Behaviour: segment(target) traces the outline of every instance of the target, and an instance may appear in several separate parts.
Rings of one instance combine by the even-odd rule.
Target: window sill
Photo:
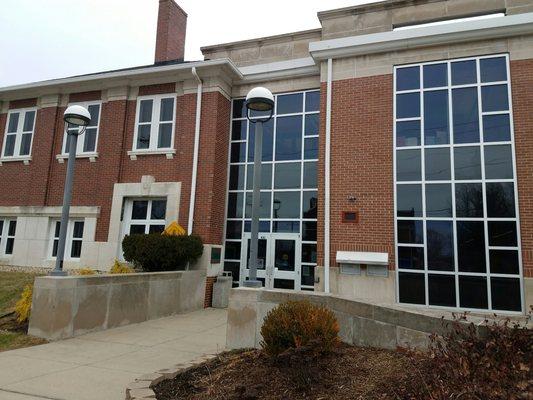
[[[137,156],[154,155],[166,155],[167,160],[168,159],[173,159],[175,154],[176,154],[176,150],[174,149],[163,149],[159,150],[132,150],[127,152],[127,153],[131,160],[136,160]]]
[[[32,157],[30,156],[20,156],[18,157],[4,157],[0,158],[0,165],[1,165],[6,162],[23,162],[24,165],[29,165],[29,164],[32,159]]]
[[[91,153],[77,154],[76,157],[77,159],[84,158],[88,158],[90,162],[95,162],[97,157],[98,157],[98,152],[93,152],[95,153]],[[57,154],[56,157],[57,161],[61,164],[65,162],[65,160],[67,160],[69,156],[68,154]]]

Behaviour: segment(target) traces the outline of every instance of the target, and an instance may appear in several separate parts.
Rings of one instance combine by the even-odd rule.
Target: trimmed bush
[[[20,298],[17,302],[14,310],[17,317],[17,322],[22,323],[28,321],[31,311],[32,302],[33,286],[32,284],[28,284],[24,288]]]
[[[261,345],[265,353],[271,356],[277,356],[290,349],[309,348],[315,353],[323,354],[331,351],[339,342],[339,325],[333,312],[325,307],[315,305],[307,301],[289,301],[279,305],[268,313],[261,328],[261,334],[263,338]]]
[[[83,275],[81,276],[88,275],[95,275],[96,273],[96,271],[90,268],[82,268],[77,271],[77,275]]]
[[[179,236],[169,235],[162,235],[158,233],[152,234],[138,234],[125,236],[122,243],[124,256],[125,260],[132,263],[136,266],[147,272],[184,270],[188,263],[194,262],[200,258],[203,252],[203,243],[201,238],[196,235],[183,235]]]
[[[114,263],[110,270],[110,274],[123,274],[134,273],[135,271],[127,265],[125,263],[121,263],[117,260],[115,259]]]

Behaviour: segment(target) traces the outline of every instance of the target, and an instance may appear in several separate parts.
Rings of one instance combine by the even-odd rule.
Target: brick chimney
[[[155,53],[155,62],[163,62],[173,60],[184,60],[184,55],[186,31],[187,15],[183,10],[174,0],[159,0],[159,4],[157,28],[156,46]]]

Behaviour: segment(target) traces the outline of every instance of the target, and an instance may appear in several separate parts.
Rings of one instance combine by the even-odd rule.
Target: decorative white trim
[[[0,206],[0,215],[5,216],[12,216],[16,217],[25,216],[35,217],[39,216],[54,217],[61,217],[62,206]],[[100,213],[100,206],[71,206],[70,211],[70,218],[89,217],[98,217]]]
[[[360,55],[393,51],[435,45],[514,36],[533,33],[533,13],[524,13],[499,18],[453,23],[437,26],[425,27],[363,35],[313,42],[309,43],[309,51],[315,61],[324,60],[330,58],[339,58]]]
[[[19,156],[15,157],[1,157],[0,160],[0,167],[3,163],[10,162],[23,162],[24,165],[29,165],[30,161],[32,160],[32,156]]]
[[[360,264],[383,265],[388,266],[388,253],[370,252],[364,252],[342,251],[337,251],[336,256],[336,262],[346,264]]]
[[[136,160],[138,156],[155,155],[166,155],[167,160],[168,159],[173,159],[175,154],[176,154],[176,150],[174,149],[163,149],[159,150],[131,150],[127,152],[127,153],[131,160]]]
[[[244,76],[243,81],[248,83],[278,79],[289,77],[295,77],[313,75],[320,75],[320,70],[311,56],[310,57],[296,59],[249,66],[240,67],[240,71]]]
[[[98,157],[99,153],[98,152],[94,152],[92,153],[88,153],[76,154],[76,159],[78,159],[89,158],[90,162],[95,162]],[[58,163],[62,164],[68,159],[69,155],[67,154],[57,154],[56,157]]]

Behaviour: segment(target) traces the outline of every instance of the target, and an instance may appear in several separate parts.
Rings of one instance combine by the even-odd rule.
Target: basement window
[[[397,26],[393,27],[393,31],[400,31],[418,28],[429,27],[450,24],[463,22],[467,22],[480,20],[491,19],[505,16],[505,13],[502,12],[498,13],[493,13],[479,16],[469,17],[450,19],[436,21],[423,23],[419,23],[407,25]]]

